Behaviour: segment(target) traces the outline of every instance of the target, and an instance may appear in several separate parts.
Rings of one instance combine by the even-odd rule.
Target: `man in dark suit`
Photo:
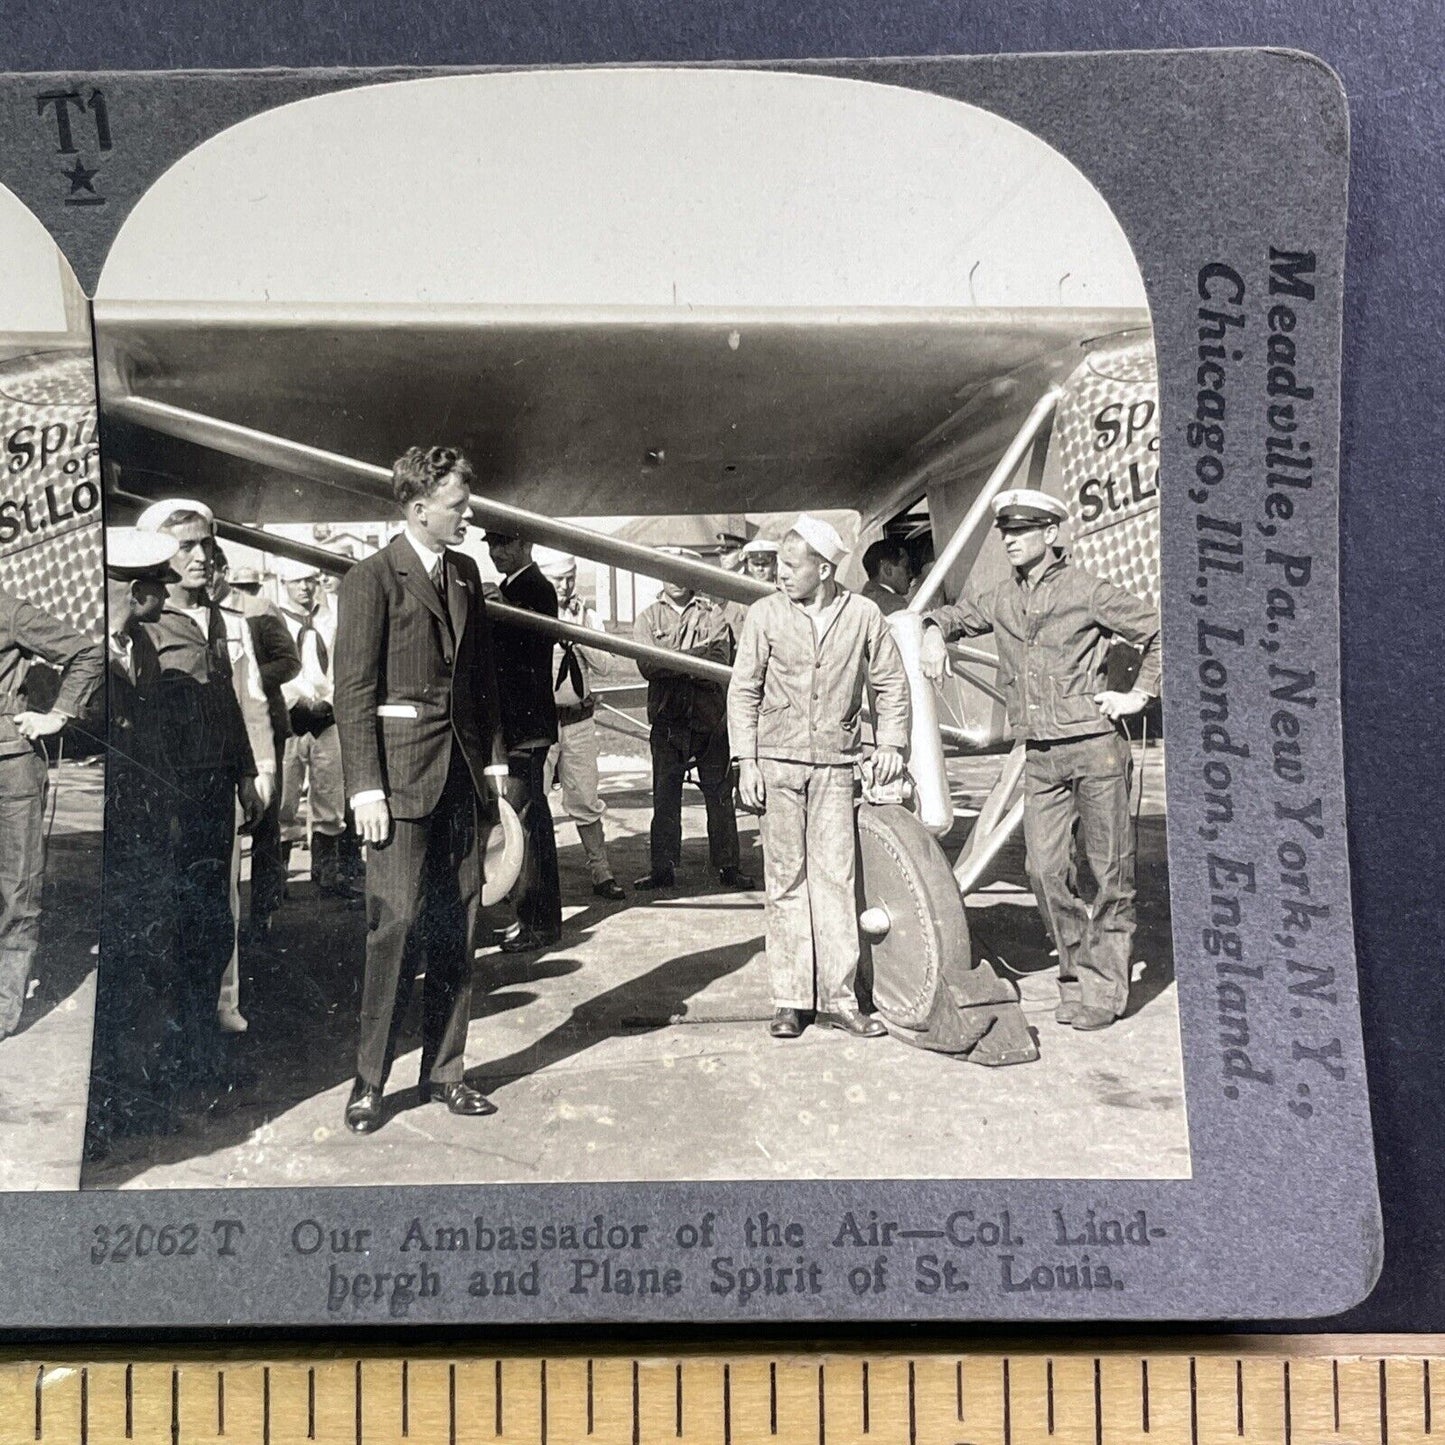
[[[526,857],[516,897],[517,923],[502,938],[501,949],[511,954],[532,951],[556,945],[561,935],[561,892],[554,826],[547,794],[546,759],[559,736],[552,669],[553,639],[539,632],[499,623],[497,627],[497,675],[502,687],[502,716],[514,786],[523,799],[520,814],[526,839]],[[555,619],[559,616],[556,590],[532,560],[532,543],[513,535],[488,529],[486,539],[492,563],[501,574],[500,597],[509,605]]]
[[[383,1123],[383,1091],[421,953],[426,959],[420,1080],[422,1099],[441,1102],[455,1115],[478,1116],[496,1112],[490,1100],[464,1082],[464,1060],[482,879],[478,818],[479,796],[500,789],[508,771],[492,654],[492,637],[475,562],[450,548],[465,538],[474,473],[464,456],[449,447],[409,450],[393,467],[393,492],[406,527],[386,548],[354,565],[340,585],[334,665],[334,704],[345,782],[359,832],[370,849],[366,874],[367,940],[357,1074],[344,1116],[353,1132],[371,1133]]]

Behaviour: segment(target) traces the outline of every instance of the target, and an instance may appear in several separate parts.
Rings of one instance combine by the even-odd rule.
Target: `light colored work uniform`
[[[780,591],[750,606],[741,631],[728,697],[729,732],[735,757],[757,760],[767,793],[760,826],[766,886],[766,945],[774,1007],[837,1013],[856,1011],[855,982],[860,956],[856,895],[855,767],[862,755],[860,720],[866,685],[873,693],[877,744],[907,750],[910,728],[910,701],[901,655],[879,608],[866,598],[840,590],[830,610],[816,618]]]

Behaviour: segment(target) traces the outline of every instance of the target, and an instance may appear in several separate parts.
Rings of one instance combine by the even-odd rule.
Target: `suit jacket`
[[[499,622],[496,628],[497,674],[502,690],[502,718],[508,746],[514,749],[529,746],[549,746],[558,739],[552,640],[544,634]],[[502,583],[500,589],[503,599],[511,605],[557,619],[558,607],[555,589],[534,563]]]
[[[424,818],[436,808],[447,779],[454,744],[460,748],[480,795],[487,766],[506,767],[507,757],[500,719],[491,627],[475,562],[463,553],[447,550],[448,595],[446,607],[409,541],[400,533],[386,548],[356,564],[341,582],[333,663],[334,703],[347,796],[374,790],[386,793],[394,817]]]

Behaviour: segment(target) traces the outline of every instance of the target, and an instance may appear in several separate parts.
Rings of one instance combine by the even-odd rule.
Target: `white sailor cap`
[[[276,575],[282,582],[294,582],[321,577],[321,570],[313,564],[288,557],[278,557],[276,567]]]
[[[232,569],[230,579],[233,586],[259,586],[263,579],[261,571],[255,566],[247,564]]]
[[[1002,530],[1025,530],[1062,523],[1068,516],[1067,508],[1062,501],[1040,490],[1023,488],[1002,491],[993,499],[992,506],[996,527]]]
[[[204,518],[214,535],[215,521],[213,510],[202,502],[193,499],[171,498],[155,502],[143,510],[135,524],[138,530],[152,533],[160,531],[171,516],[178,512],[193,512]]]
[[[741,548],[741,555],[768,554],[777,554],[779,550],[779,544],[774,540],[756,536]]]
[[[108,576],[120,581],[151,580],[173,582],[181,580],[169,564],[179,548],[178,542],[169,535],[139,530],[134,527],[107,527],[105,535],[105,563]]]
[[[534,547],[533,558],[543,575],[551,579],[560,579],[577,571],[577,560],[572,554],[551,549]]]
[[[789,530],[798,535],[818,554],[837,567],[849,553],[849,549],[835,528],[826,521],[808,514],[801,514]]]

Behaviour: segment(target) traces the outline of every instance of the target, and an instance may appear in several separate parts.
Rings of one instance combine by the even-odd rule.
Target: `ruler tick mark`
[[[225,1421],[225,1375],[223,1369],[218,1369],[216,1378],[217,1390],[217,1434],[222,1437],[226,1434]]]
[[[262,1397],[262,1425],[263,1445],[270,1445],[271,1425],[271,1405],[270,1366],[263,1366],[262,1381],[263,1386]],[[314,1438],[314,1369],[311,1373],[311,1394],[309,1416],[309,1438]]]
[[[406,1359],[401,1362],[401,1433],[404,1438],[409,1436],[409,1363]]]
[[[80,1385],[80,1412],[79,1427],[80,1445],[88,1445],[89,1435],[89,1404],[88,1369],[82,1366]]]
[[[1287,1359],[1283,1364],[1283,1386],[1285,1445],[1292,1445],[1292,1412],[1290,1366]]]
[[[354,1394],[355,1398],[354,1421],[354,1436],[356,1445],[362,1445],[363,1433],[363,1396],[362,1365],[359,1359],[355,1363],[354,1380]]]
[[[638,1361],[632,1361],[631,1380],[632,1428],[631,1438],[633,1445],[640,1445],[640,1393],[639,1370]]]
[[[497,1437],[501,1437],[503,1433],[503,1373],[502,1362],[499,1358],[495,1363],[495,1409],[494,1432]]]
[[[1189,1360],[1189,1403],[1190,1435],[1191,1445],[1198,1445],[1199,1436],[1198,1428],[1197,1366],[1195,1357],[1191,1356]]]
[[[1050,1357],[1046,1362],[1046,1425],[1047,1433],[1052,1436],[1055,1432],[1054,1411],[1054,1380],[1053,1361]]]
[[[777,1432],[777,1397],[776,1362],[770,1362],[769,1368],[770,1390],[770,1434],[775,1436]]]
[[[1144,1433],[1150,1433],[1150,1414],[1148,1358],[1141,1360],[1141,1417],[1142,1429]]]
[[[1340,1429],[1340,1405],[1339,1372],[1338,1359],[1331,1361],[1332,1369],[1333,1429],[1337,1435]]]
[[[1242,1360],[1236,1360],[1235,1382],[1236,1386],[1236,1425],[1237,1435],[1242,1438],[1245,1434],[1245,1417]]]
[[[826,1445],[826,1416],[825,1393],[825,1367],[820,1363],[818,1370],[818,1382],[817,1386],[819,1423],[818,1428],[818,1439],[819,1445]]]
[[[1102,1445],[1103,1439],[1103,1416],[1101,1360],[1095,1356],[1094,1363],[1093,1381],[1094,1397],[1094,1433],[1095,1445]]]
[[[1425,1435],[1432,1433],[1432,1409],[1430,1371],[1430,1361],[1426,1359],[1423,1363],[1423,1426]]]
[[[43,1439],[43,1382],[45,1370],[43,1365],[37,1368],[35,1384],[34,1417],[34,1437],[37,1441]]]
[[[680,1362],[675,1366],[675,1435],[680,1438],[683,1434],[683,1385],[682,1366]],[[725,1411],[726,1413],[727,1381],[725,1373]],[[728,1427],[725,1420],[725,1432]]]
[[[870,1415],[869,1368],[868,1363],[865,1359],[861,1366],[862,1412],[862,1430],[865,1434],[870,1433]]]
[[[594,1361],[589,1358],[587,1362],[586,1373],[586,1430],[588,1435],[594,1434]]]
[[[1010,1362],[1006,1356],[1002,1363],[1003,1411],[1003,1419],[1002,1424],[1004,1445],[1010,1445],[1012,1441]]]
[[[125,1368],[124,1383],[125,1405],[125,1437],[129,1439],[133,1438],[133,1365],[128,1363]]]
[[[448,1374],[448,1437],[449,1445],[456,1445],[456,1426],[457,1422],[456,1399],[456,1363],[450,1363]]]
[[[732,1432],[731,1411],[731,1389],[730,1366],[725,1363],[723,1371],[723,1413],[724,1439],[725,1445],[731,1445]],[[679,1436],[681,1432],[680,1395],[679,1397]]]
[[[539,1386],[540,1408],[539,1412],[540,1432],[540,1445],[547,1445],[548,1417],[548,1387],[547,1364],[545,1358],[539,1364]]]
[[[1382,1358],[1379,1363],[1379,1401],[1380,1431],[1381,1445],[1389,1445],[1387,1368],[1386,1361]]]
[[[180,1390],[179,1371],[173,1367],[171,1374],[171,1420],[170,1429],[172,1445],[178,1445],[180,1434],[179,1407],[179,1394]]]
[[[917,1433],[916,1389],[915,1364],[911,1359],[908,1363],[908,1433],[909,1445],[916,1445]]]
[[[311,1366],[308,1370],[308,1414],[307,1439],[315,1440],[315,1368]]]

